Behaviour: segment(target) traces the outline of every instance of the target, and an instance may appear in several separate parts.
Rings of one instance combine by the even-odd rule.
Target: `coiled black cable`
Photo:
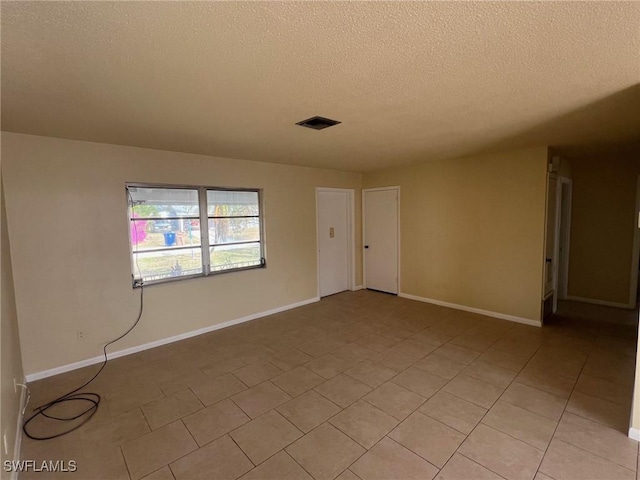
[[[103,348],[104,360],[100,368],[92,378],[79,387],[49,402],[35,408],[33,413],[24,421],[22,429],[25,435],[31,439],[38,440],[47,440],[63,436],[77,429],[86,423],[96,412],[101,401],[101,395],[91,392],[80,392],[97,378],[106,366],[108,361],[107,354],[107,348],[127,335],[134,329],[141,320],[144,308],[144,287],[140,285],[140,309],[136,320],[130,328],[121,335],[105,344]],[[85,416],[84,420],[73,426],[73,427],[53,435],[45,436],[39,436],[29,432],[28,425],[40,416],[50,419],[62,422],[71,422]],[[84,402],[90,404],[87,408],[78,414],[67,416],[61,416],[48,413],[49,409],[66,402]]]

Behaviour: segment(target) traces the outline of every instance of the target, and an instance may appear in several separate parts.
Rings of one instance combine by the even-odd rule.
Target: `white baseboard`
[[[352,291],[356,291],[364,289],[364,286],[362,285],[359,285],[355,286],[352,290]]]
[[[573,296],[567,296],[566,299],[568,300],[605,306],[613,307],[617,308],[634,309],[636,305],[633,305],[622,303],[605,301],[597,299],[593,299],[581,297]]]
[[[434,299],[403,293],[402,292],[397,295],[400,297],[446,307],[460,310],[483,315],[491,317],[510,321],[527,325],[538,327],[542,326],[541,322],[521,317],[484,310],[463,305],[455,304]]]
[[[27,396],[27,391],[26,387],[21,387],[21,394],[15,436],[13,458],[14,464],[15,466],[20,459],[20,455],[22,436],[22,427],[24,418],[23,414],[26,406]],[[18,471],[14,468],[10,475],[9,480],[18,480]],[[26,384],[26,379],[23,379],[21,383]]]
[[[630,428],[629,427],[628,436],[628,437],[634,440],[639,441],[640,441],[640,429]]]
[[[320,297],[314,297],[299,302],[246,316],[177,335],[125,349],[113,352],[108,354],[108,358],[112,359],[128,355],[178,341],[235,325],[302,306],[319,301]],[[27,375],[25,381],[30,382],[103,362],[104,358],[102,355],[91,358]]]

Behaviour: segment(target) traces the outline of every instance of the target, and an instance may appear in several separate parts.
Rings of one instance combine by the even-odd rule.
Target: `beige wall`
[[[614,157],[592,158],[580,158],[572,159],[573,192],[568,292],[570,296],[615,303],[625,306],[629,304],[636,199],[637,179],[640,174],[640,160],[636,155]]]
[[[363,188],[397,185],[401,186],[401,292],[409,294],[536,321],[540,321],[545,210],[547,148],[538,148],[499,154],[427,163],[364,175]]]
[[[4,189],[1,189],[0,197],[1,221],[0,231],[1,235],[1,250],[0,254],[1,272],[1,343],[1,415],[2,435],[6,435],[8,452],[5,456],[4,447],[0,446],[2,462],[6,459],[13,460],[15,454],[14,450],[16,439],[16,430],[20,409],[20,401],[22,390],[14,391],[14,379],[19,383],[23,383],[24,379],[15,303],[9,240],[7,233],[6,217],[4,195]]]
[[[315,187],[356,188],[356,225],[360,224],[361,174],[263,163],[16,134],[2,132],[2,140],[9,232],[12,243],[16,296],[25,372],[31,374],[100,355],[102,343],[124,332],[136,318],[140,292],[132,290],[126,214],[125,181],[263,188],[267,268],[150,286],[145,289],[145,314],[138,327],[113,348],[120,350],[313,298],[317,293]],[[356,272],[361,272],[361,248],[360,229],[356,228]],[[85,340],[77,341],[76,330],[86,331]],[[355,284],[362,284],[358,273]]]

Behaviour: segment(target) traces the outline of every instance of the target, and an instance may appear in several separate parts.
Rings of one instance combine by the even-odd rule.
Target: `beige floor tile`
[[[516,376],[517,372],[495,365],[490,364],[488,363],[476,361],[469,366],[461,373],[497,386],[503,388],[503,389],[508,387]]]
[[[525,409],[542,416],[555,421],[559,420],[566,406],[567,400],[536,388],[516,382],[514,382],[507,389],[500,399],[511,404]]]
[[[467,348],[455,345],[449,343],[444,345],[437,349],[434,353],[445,357],[468,365],[479,356],[481,352]]]
[[[630,405],[631,403],[633,390],[631,386],[613,382],[603,379],[582,374],[579,378],[575,387],[575,391],[588,395],[624,405]]]
[[[483,353],[477,360],[492,364],[518,372],[524,367],[529,360],[530,356],[528,355],[524,355],[513,354],[496,350],[490,348],[490,349]]]
[[[175,479],[169,467],[166,466],[142,478],[142,480],[175,480]]]
[[[273,355],[268,357],[269,361],[280,368],[284,371],[287,371],[312,360],[313,360],[313,357],[298,350],[294,349],[290,349]]]
[[[285,452],[281,451],[267,460],[263,463],[241,477],[241,480],[313,480],[311,476]]]
[[[302,431],[306,433],[340,412],[341,408],[313,390],[305,393],[277,407],[277,411],[280,413]]]
[[[419,411],[451,427],[464,434],[469,434],[475,427],[486,413],[487,409],[443,391],[439,391],[422,406]]]
[[[164,382],[159,385],[165,396],[168,396],[173,394],[203,383],[209,380],[209,377],[207,376],[198,369],[191,369],[178,379],[173,380],[168,382]]]
[[[430,327],[414,335],[410,338],[421,343],[428,344],[438,347],[446,343],[456,336],[434,330]]]
[[[557,426],[557,422],[551,420],[524,409],[499,400],[489,411],[481,422],[511,436],[542,450],[546,449]]]
[[[451,458],[437,476],[437,480],[503,480],[503,478],[477,463],[458,453],[456,453]]]
[[[352,465],[350,469],[362,480],[385,480],[392,479],[415,480],[430,480],[438,473],[438,469],[414,453],[389,438],[385,437]]]
[[[338,356],[350,362],[356,363],[364,360],[371,357],[377,353],[374,350],[367,348],[356,343],[350,343],[338,349],[334,353]]]
[[[337,477],[336,476],[336,480],[362,480],[358,476],[349,469],[348,469],[343,472]]]
[[[106,400],[109,410],[112,416],[131,410],[150,402],[164,397],[163,393],[158,386],[150,383],[140,383],[122,389],[107,395]]]
[[[184,423],[200,447],[219,437],[250,421],[250,419],[240,408],[229,399],[225,399],[204,409],[183,418]]]
[[[191,389],[199,399],[205,406],[211,405],[247,389],[246,385],[231,373],[224,374],[209,380],[196,386],[192,386]]]
[[[539,471],[538,472],[534,478],[534,480],[555,480],[550,477]]]
[[[554,438],[564,441],[631,470],[636,470],[638,457],[638,442],[630,439],[626,434],[570,413],[565,413],[559,425]]]
[[[425,398],[429,398],[430,397],[446,384],[447,380],[415,367],[410,367],[391,379],[392,382],[420,395]]]
[[[408,353],[395,347],[393,347],[370,358],[373,362],[384,367],[389,368],[397,372],[399,372],[412,365],[416,361],[420,359],[423,355],[416,356],[416,353]]]
[[[304,366],[322,377],[326,379],[331,379],[354,365],[354,361],[345,359],[333,353],[329,353],[308,362]]]
[[[628,428],[630,412],[630,407],[587,395],[574,391],[566,407],[566,411],[573,413],[618,430],[625,433]]]
[[[437,467],[442,468],[456,450],[465,439],[465,435],[419,412],[415,412],[411,415],[390,433],[389,437],[409,449]]]
[[[170,466],[176,480],[232,480],[237,478],[252,469],[253,465],[238,446],[226,435],[174,462]]]
[[[534,368],[527,367],[516,377],[516,381],[536,388],[566,399],[570,396],[574,386],[575,380],[555,374],[548,370],[541,370]]]
[[[541,472],[555,479],[580,480],[588,479],[593,480],[633,480],[636,476],[634,471],[625,468],[558,439],[553,439],[547,451],[540,467]]]
[[[466,364],[443,356],[436,353],[432,353],[413,365],[416,367],[441,377],[447,379],[452,379],[466,367]]]
[[[390,338],[398,342],[413,335],[413,332],[411,331],[400,328],[400,327],[393,326],[391,327],[384,328],[376,332],[380,335],[384,337]]]
[[[302,432],[289,422],[281,415],[277,411],[273,410],[229,433],[231,437],[240,447],[255,465],[258,465],[274,454],[302,436]]]
[[[270,382],[265,382],[231,397],[232,400],[248,415],[253,419],[291,399],[289,395]]]
[[[354,342],[359,345],[374,351],[380,352],[399,342],[390,338],[377,334],[370,334]]]
[[[324,382],[326,380],[303,366],[299,366],[280,375],[270,380],[293,398],[303,393]]]
[[[154,401],[142,406],[141,408],[150,426],[154,430],[158,428],[204,408],[202,404],[191,390],[184,390],[170,396],[160,399]]]
[[[197,445],[181,421],[176,421],[123,445],[122,450],[131,478],[135,480],[155,471],[175,460],[197,449]]]
[[[363,397],[364,400],[380,409],[399,420],[403,420],[405,418],[419,407],[425,402],[425,398],[398,385],[391,382],[387,382]]]
[[[459,346],[473,350],[483,352],[489,348],[494,342],[495,344],[496,339],[472,335],[466,333],[453,338],[449,343],[453,345]]]
[[[283,370],[267,360],[261,360],[233,371],[233,374],[241,380],[245,384],[250,387],[252,387],[283,373]]]
[[[334,427],[325,423],[315,429],[288,447],[286,451],[289,455],[317,480],[328,480],[333,479],[363,454],[366,450]]]
[[[236,357],[230,357],[212,363],[201,368],[202,372],[210,378],[214,378],[245,366],[245,362],[244,362]]]
[[[480,424],[469,436],[459,449],[460,453],[490,470],[509,480],[529,479],[533,478],[542,459],[543,452],[521,441],[487,426]]]
[[[314,388],[314,390],[321,394],[339,406],[345,408],[371,391],[372,388],[346,375],[341,374]]]
[[[502,388],[465,375],[459,375],[442,388],[443,390],[476,404],[484,408],[490,408],[503,392]]]
[[[330,423],[354,440],[366,448],[370,448],[398,424],[398,420],[379,409],[363,401],[358,401],[329,420]]]
[[[383,366],[370,361],[365,361],[345,371],[345,374],[373,388],[375,388],[386,382],[398,373],[394,370]]]
[[[97,415],[77,431],[78,437],[78,441],[89,444],[98,449],[113,446],[119,446],[130,441],[142,436],[150,431],[147,421],[139,408],[112,417],[106,416],[98,420]],[[24,444],[26,439],[22,439]]]

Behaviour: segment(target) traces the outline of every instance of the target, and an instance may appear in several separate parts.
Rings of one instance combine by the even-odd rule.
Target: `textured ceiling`
[[[585,149],[640,142],[640,2],[90,2],[2,2],[2,130],[262,161],[366,171],[417,161],[451,158],[485,152],[540,145]],[[301,128],[294,123],[315,115],[338,119],[342,124],[322,131]]]

